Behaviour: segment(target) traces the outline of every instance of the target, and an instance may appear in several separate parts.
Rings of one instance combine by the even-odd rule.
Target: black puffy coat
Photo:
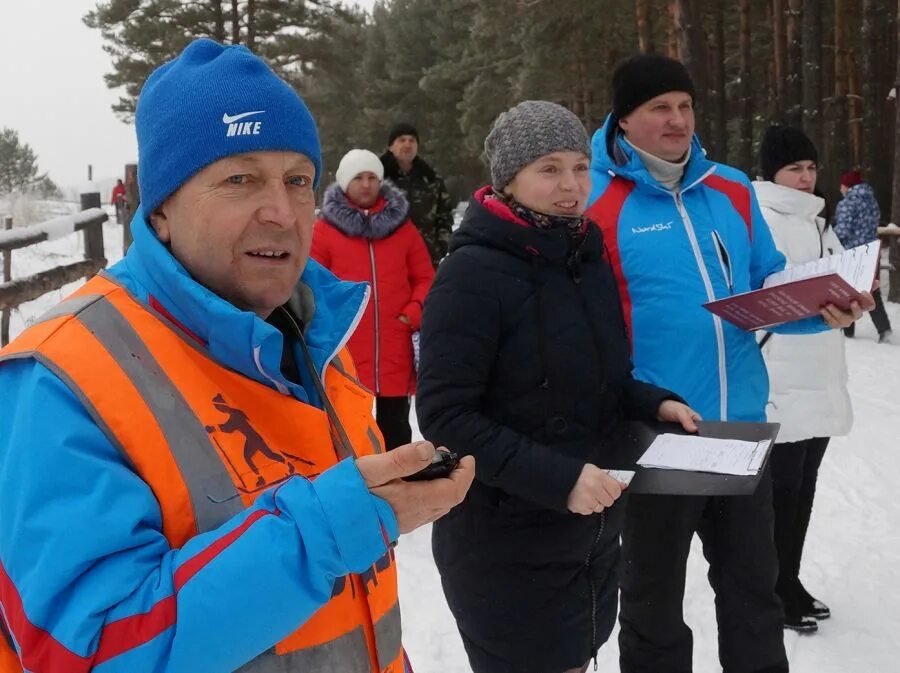
[[[464,503],[434,525],[433,549],[448,603],[457,621],[474,672],[557,673],[585,663],[610,634],[616,618],[617,571],[624,498],[601,515],[583,516],[567,512],[567,499],[586,461],[603,467],[610,435],[625,418],[652,419],[669,392],[632,379],[629,346],[619,297],[599,229],[592,224],[580,246],[564,229],[540,230],[517,221],[497,200],[484,205],[482,191],[471,201],[463,223],[451,240],[451,254],[441,265],[424,308],[417,401],[419,425],[426,439],[476,458],[477,479]]]

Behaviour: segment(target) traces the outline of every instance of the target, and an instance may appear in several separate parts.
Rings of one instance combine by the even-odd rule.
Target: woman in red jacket
[[[410,396],[416,387],[411,336],[420,326],[423,302],[432,282],[434,271],[424,240],[408,216],[409,205],[403,194],[389,182],[383,182],[383,166],[375,154],[367,150],[353,149],[343,157],[336,173],[337,183],[326,189],[319,220],[315,223],[311,255],[341,279],[369,282],[372,298],[348,345],[362,383],[372,389],[376,396],[376,419],[388,449],[411,442],[411,429],[409,424]]]

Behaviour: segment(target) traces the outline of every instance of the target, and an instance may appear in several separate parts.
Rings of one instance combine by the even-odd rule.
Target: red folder
[[[835,272],[740,294],[704,304],[705,308],[748,332],[817,315],[825,305],[832,304],[844,310],[849,310],[852,301],[860,301],[862,295]]]

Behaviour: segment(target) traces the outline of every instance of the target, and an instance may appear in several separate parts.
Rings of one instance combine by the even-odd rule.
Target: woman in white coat
[[[829,608],[807,592],[799,578],[801,557],[812,509],[818,471],[830,437],[848,434],[852,424],[852,410],[847,388],[847,371],[842,334],[838,329],[817,334],[796,336],[761,332],[760,343],[770,376],[770,393],[767,410],[768,420],[782,424],[771,458],[774,493],[776,546],[779,558],[779,575],[777,590],[785,606],[786,628],[806,632],[816,632],[818,620],[831,616]],[[786,256],[788,265],[796,265],[844,250],[835,233],[819,215],[825,205],[824,199],[814,194],[818,155],[815,146],[800,130],[783,126],[771,126],[767,131],[761,147],[761,160],[764,181],[754,182],[757,197],[778,249]]]

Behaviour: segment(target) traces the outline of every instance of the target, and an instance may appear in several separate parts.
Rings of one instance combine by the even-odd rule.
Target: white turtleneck
[[[689,147],[683,158],[677,162],[671,162],[658,157],[632,144],[626,137],[625,141],[638,155],[653,178],[668,190],[675,191],[680,184],[684,174],[685,167],[690,158],[691,148]]]

